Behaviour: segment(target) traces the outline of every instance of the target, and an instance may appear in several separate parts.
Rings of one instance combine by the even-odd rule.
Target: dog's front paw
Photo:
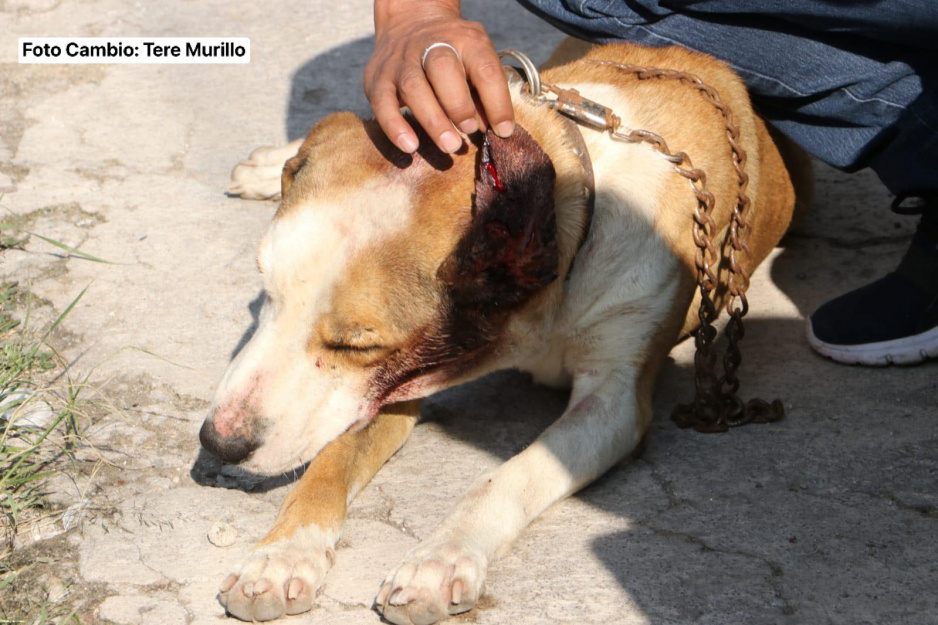
[[[280,197],[281,185],[281,175],[285,161],[296,154],[296,146],[291,144],[281,147],[263,147],[255,149],[248,158],[235,166],[231,173],[231,182],[227,190],[229,194],[251,200],[261,200],[276,199]]]
[[[236,571],[227,577],[220,586],[220,601],[230,615],[245,621],[265,621],[310,610],[327,571],[334,562],[335,555],[330,543],[317,528],[305,528],[297,531],[291,538],[260,546],[252,552]]]
[[[406,556],[402,564],[385,579],[375,600],[375,609],[389,621],[398,625],[426,625],[437,622],[448,616],[468,611],[474,606],[483,593],[488,560],[482,552],[462,540],[431,540],[420,545]]]

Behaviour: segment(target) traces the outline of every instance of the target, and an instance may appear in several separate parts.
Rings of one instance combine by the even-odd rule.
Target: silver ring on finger
[[[443,42],[437,42],[430,45],[424,50],[421,61],[421,66],[425,72],[426,70],[426,61],[429,53],[434,49],[442,47],[448,48],[452,50],[456,56],[458,60],[462,61],[458,51],[453,45]]]

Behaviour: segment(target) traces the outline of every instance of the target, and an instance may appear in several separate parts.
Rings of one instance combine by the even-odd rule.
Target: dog
[[[511,138],[464,136],[464,149],[450,156],[436,149],[426,135],[412,157],[396,150],[375,122],[347,113],[332,114],[315,125],[302,143],[260,151],[235,170],[233,191],[246,197],[282,197],[256,259],[267,293],[255,335],[229,364],[199,437],[211,454],[256,473],[275,474],[309,463],[266,537],[220,586],[220,599],[229,614],[245,621],[264,621],[309,610],[331,564],[347,506],[390,456],[404,444],[418,417],[420,399],[496,370],[514,368],[528,372],[540,383],[572,389],[566,412],[529,447],[478,480],[438,530],[407,554],[379,587],[374,608],[396,624],[431,623],[471,609],[480,598],[488,567],[542,511],[593,481],[634,450],[649,428],[654,381],[672,346],[696,327],[698,302],[692,220],[697,201],[687,181],[648,144],[614,141],[607,133],[582,125],[574,138],[560,113],[534,103],[516,83],[511,88],[517,125]],[[695,90],[674,80],[640,80],[596,60],[686,71],[714,87],[733,112],[748,159],[752,269],[766,257],[789,227],[796,199],[792,178],[765,124],[753,111],[744,84],[723,62],[684,49],[615,44],[571,52],[562,46],[542,75],[546,82],[571,88],[613,110],[627,127],[654,130],[707,174],[707,187],[715,196],[713,241],[725,241],[739,187],[722,115]]]

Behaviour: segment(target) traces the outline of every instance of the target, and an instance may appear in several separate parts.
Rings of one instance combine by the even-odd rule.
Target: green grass
[[[26,230],[20,227],[17,223],[11,222],[1,222],[0,227],[0,251],[10,248],[20,247],[28,241],[30,237],[35,237],[58,248],[63,250],[72,256],[96,262],[112,264],[112,262],[87,253],[65,244],[59,241]],[[8,234],[10,232],[16,234]]]
[[[0,539],[0,562],[12,551],[14,539],[26,513],[43,507],[42,486],[44,480],[54,474],[57,463],[67,457],[77,443],[79,432],[79,413],[87,377],[79,382],[72,379],[65,363],[48,343],[48,339],[86,292],[87,286],[41,335],[30,326],[32,298],[15,283],[0,284],[0,412],[8,416],[5,420],[0,414]],[[69,256],[95,262],[110,262],[26,229],[27,220],[11,213],[0,225],[0,252],[23,246],[32,237],[65,251]],[[30,413],[38,409],[50,410],[53,416],[41,429],[29,424]]]
[[[30,548],[21,553],[16,548],[16,536],[30,530],[32,524],[58,523],[63,511],[50,509],[45,500],[45,481],[60,471],[74,466],[73,455],[80,442],[81,426],[90,402],[85,398],[87,379],[73,380],[64,361],[49,344],[49,338],[83,296],[87,286],[41,334],[31,327],[32,297],[13,283],[0,284],[0,405],[0,412],[7,416],[0,419],[0,548],[0,625],[11,623],[66,623],[79,622],[72,608],[49,599],[38,580],[44,570],[56,570],[60,556],[52,545]],[[28,422],[31,411],[41,406],[49,410],[49,418],[42,428]],[[44,549],[52,552],[46,557],[38,556]]]
[[[97,390],[89,386],[88,381],[95,369],[78,379],[73,378],[67,363],[50,344],[50,338],[84,295],[88,286],[56,317],[37,328],[33,316],[38,302],[27,290],[14,283],[1,283],[0,288],[0,625],[11,623],[79,623],[78,611],[94,604],[94,589],[74,586],[77,566],[65,541],[56,539],[34,542],[25,539],[36,529],[61,531],[63,510],[49,506],[47,481],[62,471],[72,477],[83,475],[92,481],[101,463],[92,461],[92,466],[76,461],[74,453],[82,442],[81,431],[98,405],[91,397]],[[9,212],[0,225],[0,256],[14,249],[21,249],[34,239],[64,251],[67,258],[104,263],[108,261],[26,229],[32,224],[28,216],[17,216]],[[62,579],[67,587],[61,596],[49,596],[45,581],[50,576]],[[40,428],[30,421],[41,408],[45,413]]]
[[[0,625],[16,623],[42,624],[80,622],[70,603],[86,604],[87,600],[68,592],[69,598],[49,597],[41,581],[48,571],[63,573],[61,559],[69,550],[61,543],[39,543],[21,550],[16,546],[31,541],[17,541],[17,536],[28,536],[35,525],[47,528],[59,524],[63,510],[52,509],[46,500],[47,480],[61,471],[79,473],[73,454],[81,442],[81,424],[88,419],[88,409],[94,404],[89,400],[88,375],[78,380],[73,378],[65,362],[49,343],[49,339],[85,293],[87,287],[41,332],[33,326],[34,298],[16,283],[1,283],[0,288]],[[26,242],[22,236],[38,238],[85,260],[106,262],[44,237],[0,223],[0,253]],[[41,428],[30,422],[38,408],[46,412]],[[21,237],[11,236],[11,230]]]
[[[5,222],[0,222],[0,252],[10,249],[22,249],[32,236],[66,252],[69,256],[100,263],[113,264],[113,262],[87,253],[56,240],[30,231],[26,229],[31,220],[29,215],[19,215],[14,213],[0,203],[0,207],[8,212]],[[0,202],[3,202],[4,194],[0,192]]]
[[[42,489],[43,480],[55,473],[56,464],[66,459],[78,440],[78,415],[82,386],[74,384],[62,368],[62,363],[47,343],[49,336],[68,314],[84,293],[78,296],[41,336],[34,336],[29,326],[30,310],[27,296],[23,296],[15,284],[0,285],[0,403],[7,417],[0,422],[0,527],[3,531],[4,545],[0,550],[0,559],[12,551],[15,536],[27,512],[43,508]],[[30,414],[38,410],[50,411],[53,417],[40,428],[29,422]],[[25,320],[21,322],[13,317],[18,304],[26,300]]]

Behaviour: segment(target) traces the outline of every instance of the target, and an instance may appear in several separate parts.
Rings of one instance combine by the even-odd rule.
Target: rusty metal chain
[[[730,317],[725,332],[729,344],[723,358],[723,375],[718,377],[716,372],[717,356],[713,345],[717,332],[713,324],[719,314],[711,295],[719,283],[720,258],[711,240],[716,230],[712,215],[716,199],[707,189],[705,172],[695,166],[685,152],[672,153],[661,136],[646,130],[621,128],[621,121],[610,109],[584,98],[575,90],[543,85],[543,91],[558,96],[551,104],[562,112],[599,128],[608,130],[613,139],[632,143],[646,142],[674,166],[675,171],[689,181],[697,202],[693,217],[693,237],[696,247],[695,261],[701,298],[698,314],[700,327],[693,332],[695,343],[695,395],[693,403],[678,405],[672,413],[672,419],[682,428],[692,427],[699,432],[719,432],[751,422],[763,423],[779,420],[784,416],[784,406],[778,398],[771,403],[755,398],[745,402],[737,395],[740,384],[737,373],[742,360],[739,343],[744,337],[743,319],[749,308],[747,296],[750,274],[736,254],[742,253],[751,260],[748,238],[751,230],[748,214],[751,203],[746,193],[749,179],[745,170],[746,152],[739,144],[739,131],[730,108],[722,102],[717,91],[692,74],[680,71],[646,67],[596,60],[594,64],[612,67],[643,80],[656,78],[679,81],[697,90],[723,117],[738,182],[737,196],[729,229],[727,296],[726,309]]]

